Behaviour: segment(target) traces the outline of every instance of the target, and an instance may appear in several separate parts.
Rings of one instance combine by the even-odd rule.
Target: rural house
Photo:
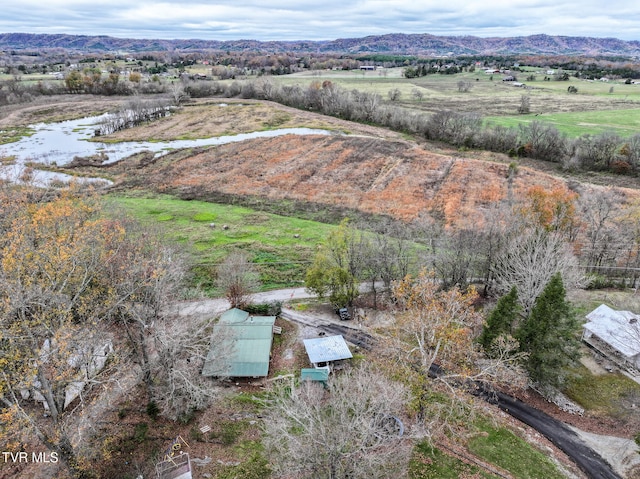
[[[233,344],[228,377],[264,377],[268,375],[270,355],[276,316],[252,316],[248,312],[234,308],[224,312],[214,327],[213,336],[220,334],[226,335]],[[218,369],[214,363],[217,356],[215,349],[216,345],[212,340],[212,346],[206,359],[202,372],[203,376],[215,376]]]
[[[583,333],[582,338],[584,342],[620,366],[626,368],[640,369],[640,325],[639,321],[640,315],[627,311],[617,311],[603,304],[585,316],[588,321],[583,326]]]

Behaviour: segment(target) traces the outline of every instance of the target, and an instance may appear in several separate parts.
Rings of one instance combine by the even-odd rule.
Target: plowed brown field
[[[576,179],[560,178],[554,165],[543,162],[521,161],[512,183],[507,180],[509,157],[483,152],[462,152],[444,149],[426,142],[403,139],[401,134],[384,129],[345,121],[268,102],[222,99],[206,99],[192,103],[166,118],[109,136],[113,141],[166,140],[226,135],[276,128],[302,127],[323,128],[349,134],[297,136],[292,135],[251,140],[214,147],[171,153],[155,161],[143,154],[107,168],[109,175],[123,188],[139,187],[193,198],[212,199],[231,196],[261,198],[265,201],[285,200],[386,215],[405,220],[427,216],[451,225],[463,223],[479,225],[487,208],[510,193],[515,200],[535,184],[550,188],[576,188]],[[24,124],[29,121],[43,121],[79,115],[81,111],[91,112],[113,110],[119,105],[114,99],[85,98],[72,102],[67,97],[48,100],[46,104],[23,106],[0,116],[0,126]],[[622,188],[622,200],[637,196],[637,180],[626,177],[603,177],[594,175],[578,186],[581,194],[587,194],[594,186],[590,182],[624,184],[633,188]]]
[[[269,200],[291,200],[352,209],[367,213],[387,215],[409,221],[426,214],[444,221],[448,225],[470,222],[475,225],[482,221],[484,210],[508,194],[508,163],[462,158],[432,152],[412,142],[357,136],[288,136],[259,139],[204,149],[189,155],[170,155],[144,167],[132,168],[134,160],[119,166],[120,180],[127,184],[139,184],[157,191],[175,193],[190,197],[211,198],[219,194],[262,197]],[[568,188],[564,179],[526,167],[520,167],[513,181],[511,193],[515,199],[536,183],[549,189]]]

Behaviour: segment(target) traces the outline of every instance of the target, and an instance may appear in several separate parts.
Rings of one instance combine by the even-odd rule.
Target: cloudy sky
[[[145,0],[18,0],[3,2],[0,12],[0,33],[58,33],[92,35],[106,35],[123,38],[200,39],[224,40],[245,39],[272,40],[328,40],[391,33],[428,33],[436,35],[473,35],[483,37],[523,36],[544,33],[552,35],[611,37],[627,40],[640,40],[640,9],[635,2],[628,0],[459,0],[221,0],[214,2],[191,0],[156,2]]]

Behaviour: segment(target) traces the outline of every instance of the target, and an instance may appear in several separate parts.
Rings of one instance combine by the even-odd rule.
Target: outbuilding
[[[583,326],[583,333],[582,338],[584,342],[620,366],[626,368],[640,369],[640,316],[629,311],[617,311],[603,304],[585,316],[588,321]]]
[[[266,377],[268,373],[273,334],[276,316],[252,316],[248,312],[234,308],[223,313],[213,330],[213,335],[222,334],[233,342],[230,364],[229,377]],[[212,340],[212,348],[209,352],[202,371],[203,376],[215,376],[217,370],[215,362],[217,355],[215,349],[216,343]]]
[[[310,361],[315,368],[327,366],[332,363],[353,357],[342,335],[329,336],[307,339],[303,340],[304,345]]]

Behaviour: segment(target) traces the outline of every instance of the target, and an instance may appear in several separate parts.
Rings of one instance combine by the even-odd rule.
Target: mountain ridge
[[[426,33],[422,34],[393,33],[353,38],[317,41],[306,40],[294,41],[261,41],[248,39],[230,40],[175,39],[139,39],[104,36],[54,34],[0,33],[0,50],[59,49],[90,52],[125,51],[136,53],[158,51],[196,51],[207,50],[230,51],[252,51],[270,53],[290,52],[309,53],[336,53],[356,55],[362,54],[431,55],[435,56],[458,55],[478,55],[515,54],[615,56],[640,57],[640,41],[628,41],[612,38],[562,36],[542,34],[516,37],[439,36]]]

